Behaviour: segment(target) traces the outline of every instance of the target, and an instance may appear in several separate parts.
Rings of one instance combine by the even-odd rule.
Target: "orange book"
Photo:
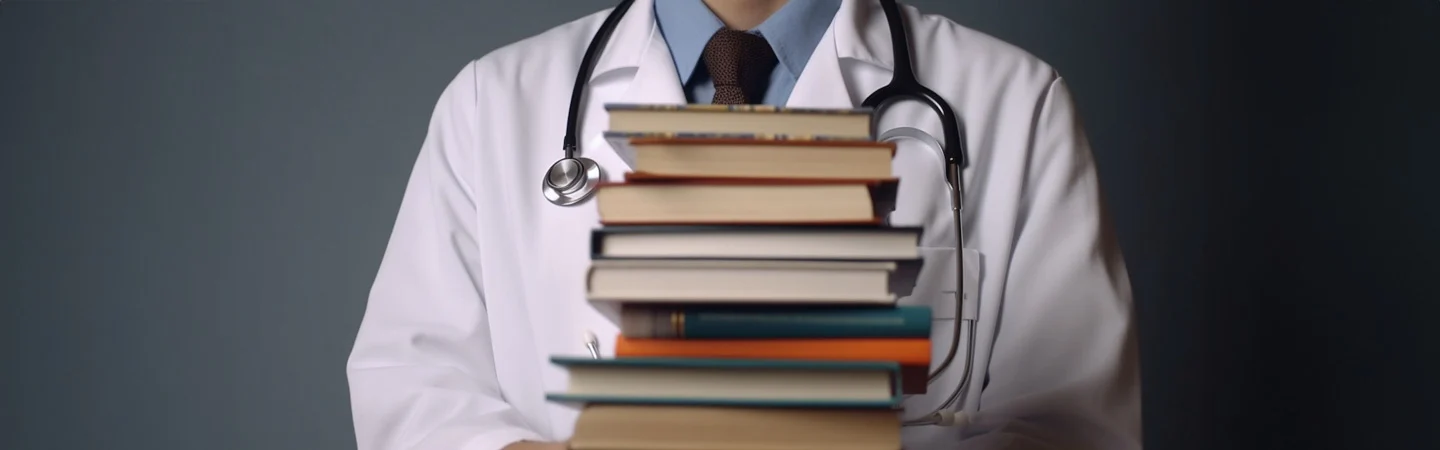
[[[622,335],[617,338],[615,352],[617,357],[658,357],[725,358],[879,361],[895,362],[908,366],[929,366],[931,358],[931,347],[929,338],[836,338],[814,339],[648,339],[628,338]]]

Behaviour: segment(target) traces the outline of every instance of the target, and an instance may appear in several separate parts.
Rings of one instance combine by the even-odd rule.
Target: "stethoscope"
[[[944,99],[918,81],[913,72],[907,30],[895,0],[881,0],[892,42],[895,65],[891,81],[867,97],[862,103],[863,107],[874,108],[876,115],[892,103],[906,99],[918,100],[927,103],[941,118],[944,140],[943,150],[946,169],[946,179],[951,191],[952,210],[957,232],[957,242],[963,248],[964,234],[961,218],[964,197],[962,171],[968,164],[965,142],[961,136],[959,118]],[[577,155],[578,118],[582,98],[600,49],[608,40],[619,20],[632,4],[634,0],[622,0],[609,14],[590,43],[583,57],[572,93],[563,148],[566,156],[553,164],[542,179],[542,191],[546,199],[559,206],[572,206],[588,200],[604,178],[603,170],[594,160]],[[957,353],[962,329],[966,330],[968,348],[961,382],[951,392],[944,403],[921,418],[905,421],[904,426],[960,426],[970,422],[971,414],[950,410],[970,384],[976,344],[974,319],[962,317],[956,320],[951,344],[946,356],[928,378],[933,383],[951,364]],[[958,264],[956,300],[957,312],[964,310],[966,301],[979,302],[978,298],[964,299],[964,261],[962,257]],[[600,358],[598,342],[593,335],[587,335],[585,344],[592,357]]]

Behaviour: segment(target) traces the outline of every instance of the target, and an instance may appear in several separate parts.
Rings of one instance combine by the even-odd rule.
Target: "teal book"
[[[570,381],[566,391],[547,394],[547,400],[560,403],[595,404],[599,403],[712,406],[830,408],[899,408],[903,393],[899,364],[890,362],[678,358],[620,358],[552,357],[551,362],[567,369]]]
[[[792,307],[696,306],[655,307],[640,305],[624,305],[621,310],[620,333],[629,338],[680,339],[773,339],[796,338],[927,338],[931,335],[932,310],[925,306],[903,305],[888,308],[872,307],[798,308]]]

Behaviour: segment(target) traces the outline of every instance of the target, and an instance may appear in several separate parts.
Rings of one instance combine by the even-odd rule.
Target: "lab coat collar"
[[[591,82],[614,71],[647,67],[661,60],[672,67],[667,71],[675,75],[677,86],[680,79],[655,21],[653,0],[636,0],[621,19],[600,57],[591,75]],[[829,30],[836,55],[839,59],[852,59],[868,63],[887,70],[893,70],[893,55],[887,26],[883,11],[876,0],[843,0]],[[655,44],[659,44],[661,54],[656,54]],[[903,13],[909,6],[901,5]],[[609,10],[599,13],[603,17]],[[683,100],[683,89],[680,94]]]
[[[635,70],[618,97],[603,95],[596,98],[605,103],[617,102],[647,104],[681,105],[688,102],[669,48],[659,30],[655,20],[651,0],[638,0],[617,25],[611,41],[606,46],[609,57],[599,60],[591,79],[592,88],[601,77],[627,70]],[[843,37],[854,32],[852,26],[842,26],[863,10],[855,5],[842,5],[842,12],[848,8],[849,15],[842,17],[840,13],[825,34],[797,81],[785,106],[796,107],[848,109],[858,105],[840,64],[843,55],[859,56],[858,50],[864,50],[874,44],[854,46],[856,39]],[[584,141],[587,148],[609,148],[619,159],[625,170],[633,168],[634,158],[627,148],[614,148],[606,144],[600,131],[592,129],[584,134],[590,137]]]
[[[661,104],[685,104],[686,98],[674,64],[654,16],[653,0],[636,0],[620,20],[596,64],[589,81],[593,85],[599,79],[608,75],[627,70],[635,71],[622,98],[628,103]],[[603,16],[609,14],[608,10],[599,14]],[[593,36],[594,30],[587,34]]]
[[[660,38],[654,15],[653,0],[635,0],[617,24],[616,28],[602,51],[589,80],[591,82],[614,71],[641,67],[642,60],[649,51],[653,39]],[[586,34],[592,38],[603,22],[603,18],[611,12],[613,8],[597,13],[600,19]]]
[[[834,35],[836,53],[839,58],[856,60],[868,63],[890,71],[894,69],[893,50],[888,27],[883,9],[876,0],[843,0],[832,27]],[[902,14],[908,15],[911,6],[899,5]]]
[[[851,72],[843,69],[840,62],[844,60],[857,61],[871,65],[885,72],[893,71],[891,47],[888,30],[881,6],[874,0],[845,0],[841,4],[829,29],[798,80],[787,102],[788,107],[825,108],[844,109],[858,107],[861,99],[854,96],[870,92],[879,87],[875,82],[884,78],[846,79]]]

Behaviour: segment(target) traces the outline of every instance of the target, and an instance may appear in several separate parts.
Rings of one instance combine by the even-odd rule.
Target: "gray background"
[[[0,449],[352,449],[344,362],[413,159],[438,92],[463,64],[491,49],[606,6],[608,2],[376,1],[8,1],[0,3],[0,341],[1,346]],[[932,0],[913,3],[1017,44],[1054,64],[1071,82],[1091,135],[1133,276],[1142,322],[1147,443],[1156,449],[1303,448],[1434,448],[1437,342],[1423,325],[1434,318],[1438,204],[1431,195],[1437,158],[1440,3],[1427,0],[1296,2],[1096,0]]]

